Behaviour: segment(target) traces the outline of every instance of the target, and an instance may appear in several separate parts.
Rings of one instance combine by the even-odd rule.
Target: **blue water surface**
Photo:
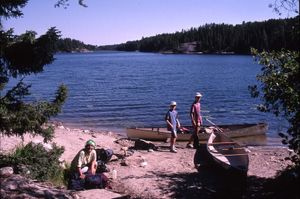
[[[275,118],[272,114],[261,113],[255,109],[260,100],[251,98],[247,87],[257,83],[256,76],[260,71],[261,66],[256,63],[251,56],[229,55],[167,55],[151,53],[129,52],[101,52],[70,54],[56,54],[56,59],[51,65],[47,65],[43,73],[24,78],[26,82],[32,84],[32,100],[52,100],[58,86],[63,83],[69,88],[69,97],[63,108],[63,112],[52,120],[61,121],[67,126],[75,128],[81,128],[99,130],[110,130],[124,134],[126,127],[141,126],[165,126],[164,116],[168,109],[170,101],[177,101],[177,108],[182,125],[190,125],[189,110],[196,92],[200,92],[204,95],[201,101],[202,115],[208,117],[217,124],[248,123],[265,122],[269,124],[268,136],[277,138],[277,132],[284,128],[283,120]]]

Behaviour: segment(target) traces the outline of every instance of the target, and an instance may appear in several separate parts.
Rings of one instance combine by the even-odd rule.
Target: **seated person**
[[[73,177],[84,179],[86,174],[94,174],[96,173],[97,165],[97,157],[95,149],[96,145],[96,143],[92,140],[88,140],[85,145],[85,148],[78,152],[78,153],[73,160],[71,164],[71,172],[76,175]]]

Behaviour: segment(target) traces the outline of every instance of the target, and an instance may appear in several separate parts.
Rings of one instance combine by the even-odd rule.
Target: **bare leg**
[[[175,152],[176,153],[177,152],[175,146],[176,141],[176,137],[172,137],[171,139],[170,150],[171,152]]]
[[[170,145],[170,149],[172,150],[174,146],[175,142],[174,139],[176,138],[172,137],[171,136]]]
[[[193,146],[194,144],[194,148],[198,148],[199,146],[199,139],[198,134],[200,130],[200,126],[196,126],[195,129],[193,136],[194,137],[193,142],[194,140]]]

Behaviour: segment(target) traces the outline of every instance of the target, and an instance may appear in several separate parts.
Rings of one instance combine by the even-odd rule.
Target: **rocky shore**
[[[220,198],[224,193],[235,196],[245,198],[255,198],[262,195],[264,191],[263,184],[267,181],[273,179],[278,171],[283,170],[291,163],[283,159],[290,153],[286,147],[260,146],[248,146],[250,162],[248,174],[245,180],[245,184],[241,187],[241,181],[230,176],[225,172],[211,164],[205,164],[195,168],[194,161],[196,150],[184,148],[186,143],[177,142],[178,153],[170,153],[168,147],[168,143],[155,142],[154,144],[160,148],[156,151],[150,150],[133,150],[134,142],[126,139],[122,139],[117,135],[111,132],[96,132],[79,129],[70,129],[58,124],[55,130],[55,138],[52,140],[59,145],[65,147],[65,151],[61,158],[61,161],[70,163],[78,151],[83,147],[86,140],[93,139],[96,143],[98,148],[110,148],[117,154],[107,165],[112,171],[113,167],[117,172],[117,178],[113,180],[111,172],[105,173],[110,179],[110,188],[102,190],[89,190],[78,192],[68,190],[64,187],[54,187],[48,183],[37,182],[18,175],[12,175],[8,177],[1,177],[1,198],[199,198],[200,194],[204,198]],[[29,143],[29,141],[41,142],[42,138],[37,136],[33,137],[29,135],[25,136],[23,141],[17,137],[8,137],[0,135],[0,153],[8,153],[15,149],[17,145]]]

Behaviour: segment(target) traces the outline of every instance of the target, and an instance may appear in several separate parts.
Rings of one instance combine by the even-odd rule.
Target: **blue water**
[[[252,56],[222,55],[168,55],[133,52],[93,52],[95,53],[57,54],[56,59],[51,65],[47,65],[43,73],[27,77],[25,81],[32,84],[32,100],[52,99],[57,88],[62,83],[68,86],[69,96],[62,113],[52,120],[62,121],[68,127],[101,130],[110,130],[121,133],[125,131],[125,127],[140,126],[165,126],[164,116],[169,106],[170,101],[174,100],[178,104],[177,108],[182,125],[190,125],[189,108],[194,99],[195,92],[200,92],[204,95],[201,101],[202,115],[208,117],[217,124],[268,122],[270,126],[268,136],[277,137],[277,132],[285,127],[282,121],[269,114],[261,113],[255,109],[259,101],[251,98],[247,86],[257,83],[256,76],[260,71],[261,66],[254,62]]]

